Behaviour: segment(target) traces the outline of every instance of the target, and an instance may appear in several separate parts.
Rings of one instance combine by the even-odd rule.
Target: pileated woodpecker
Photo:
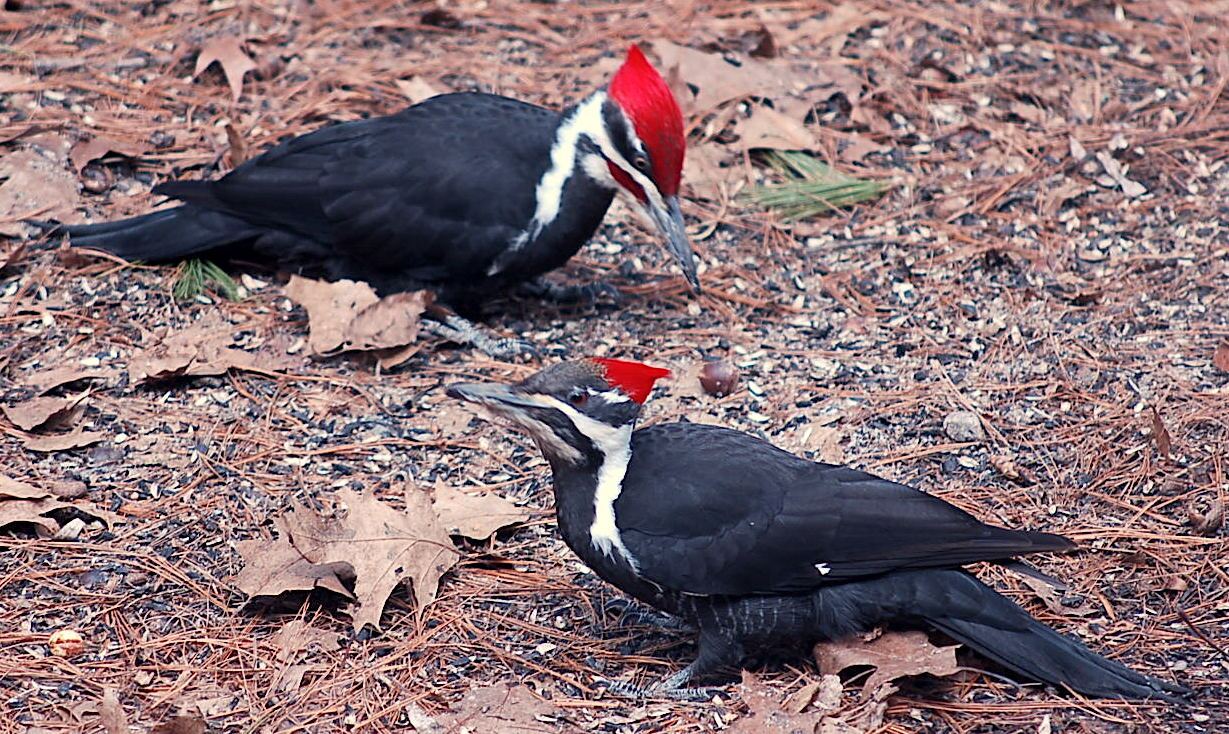
[[[522,284],[563,265],[593,235],[617,192],[652,220],[694,290],[700,287],[677,198],[686,143],[681,112],[668,86],[635,45],[609,84],[562,113],[493,94],[461,93],[434,97],[390,116],[335,125],[284,142],[214,181],[172,181],[155,186],[154,192],[185,202],[180,206],[120,221],[66,228],[76,246],[104,249],[127,259],[157,262],[223,249],[253,254],[289,267],[321,272],[328,277],[364,280],[381,293],[434,289],[438,301],[466,311],[498,291]],[[441,334],[497,352],[506,351],[454,314],[446,314]],[[540,286],[537,292],[560,290]]]
[[[692,423],[659,424],[637,430],[634,425],[655,381],[669,371],[621,360],[597,359],[554,364],[516,385],[454,384],[446,392],[512,422],[532,437],[552,467],[558,528],[567,545],[599,576],[635,598],[698,628],[698,658],[680,672],[646,689],[616,683],[615,692],[689,699],[709,697],[706,691],[685,686],[723,667],[740,664],[747,647],[839,638],[886,623],[934,628],[1021,676],[1095,696],[1171,699],[1184,688],[1135,672],[1050,629],[960,567],[977,561],[1005,561],[1021,554],[1071,550],[1075,544],[1059,535],[990,527],[956,507],[920,491],[850,468],[808,461],[739,431]]]

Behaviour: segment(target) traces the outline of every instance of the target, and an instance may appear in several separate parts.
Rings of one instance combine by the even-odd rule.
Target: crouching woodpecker
[[[1186,689],[1133,671],[1048,628],[960,567],[979,561],[1006,561],[1022,554],[1073,549],[1071,540],[1043,532],[1009,530],[987,525],[956,507],[920,491],[850,468],[808,461],[740,431],[692,423],[659,424],[636,430],[636,419],[655,382],[669,371],[619,359],[593,359],[552,365],[516,385],[454,384],[446,392],[510,421],[532,437],[552,467],[558,528],[566,544],[600,577],[635,598],[698,628],[697,659],[678,673],[648,688],[615,683],[614,692],[702,700],[712,693],[688,685],[743,660],[744,652],[762,646],[840,638],[881,625],[914,626],[938,630],[1018,675],[1092,696],[1171,699]]]
[[[434,289],[437,302],[467,312],[495,293],[522,284],[541,294],[567,298],[568,288],[529,282],[565,263],[594,234],[617,192],[654,224],[694,290],[700,287],[678,200],[685,145],[683,118],[670,88],[635,45],[609,84],[562,113],[493,94],[459,93],[434,97],[387,117],[337,124],[284,142],[214,181],[172,181],[155,186],[154,192],[182,201],[182,205],[125,220],[66,228],[74,245],[105,250],[130,260],[157,262],[217,251],[259,257],[289,268],[369,282],[379,293]],[[436,333],[499,355],[517,349],[516,342],[493,339],[449,309],[434,313]]]

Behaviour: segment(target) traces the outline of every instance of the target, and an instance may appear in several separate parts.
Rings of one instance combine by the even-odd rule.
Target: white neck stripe
[[[622,485],[631,457],[630,441],[633,428],[632,423],[617,427],[611,426],[590,418],[564,402],[548,396],[545,400],[569,418],[577,430],[588,438],[602,455],[602,460],[597,473],[597,482],[594,499],[594,517],[590,529],[592,544],[608,556],[617,551],[636,573],[640,565],[623,543],[616,521],[614,504],[622,492]]]

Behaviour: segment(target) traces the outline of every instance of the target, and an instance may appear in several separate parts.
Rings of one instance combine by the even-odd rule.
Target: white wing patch
[[[828,575],[831,571],[831,569],[827,563],[819,563],[815,565],[816,570],[823,576]]]

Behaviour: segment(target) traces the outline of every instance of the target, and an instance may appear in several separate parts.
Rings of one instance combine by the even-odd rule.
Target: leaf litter
[[[423,607],[435,599],[441,578],[460,558],[433,509],[428,493],[411,486],[405,493],[406,510],[400,511],[372,496],[344,488],[336,494],[339,509],[345,513],[326,518],[307,506],[294,507],[276,521],[280,537],[270,541],[240,541],[238,548],[246,563],[234,582],[249,598],[323,588],[353,599],[355,603],[343,611],[351,617],[356,633],[368,625],[378,631],[386,600],[399,585],[406,584],[416,607]],[[353,582],[353,595],[345,588],[344,582]]]
[[[1006,523],[1071,533],[1100,551],[1043,561],[1076,588],[1094,588],[1106,616],[1053,623],[1148,671],[1167,664],[1211,700],[1224,699],[1223,669],[1184,619],[1216,636],[1222,530],[1201,524],[1222,492],[1227,390],[1214,346],[1225,338],[1225,155],[1224,34],[1172,4],[1098,5],[960,7],[846,3],[829,12],[798,6],[698,6],[681,17],[657,4],[625,3],[617,13],[562,14],[552,4],[449,5],[462,31],[408,26],[402,2],[362,0],[360,14],[317,2],[308,14],[266,3],[60,4],[4,14],[14,49],[0,64],[15,80],[5,101],[24,118],[0,123],[4,155],[31,150],[58,165],[75,188],[72,141],[105,136],[146,146],[139,159],[105,156],[90,165],[113,173],[104,187],[66,199],[65,222],[87,213],[94,222],[151,209],[150,184],[176,176],[215,176],[231,124],[254,152],[330,122],[396,111],[407,98],[392,80],[422,78],[442,92],[481,88],[562,107],[617,65],[623,40],[666,38],[735,70],[744,58],[788,68],[794,81],[764,96],[737,96],[689,118],[687,192],[701,151],[718,163],[710,186],[684,206],[704,270],[704,298],[681,300],[659,248],[641,247],[614,221],[564,269],[563,278],[608,277],[638,300],[615,318],[583,311],[559,319],[522,300],[486,316],[569,353],[736,361],[744,380],[726,397],[670,391],[650,404],[648,420],[690,419],[738,427],[780,442],[831,400],[840,405],[841,447],[853,465],[917,484]],[[22,696],[9,705],[19,726],[39,726],[66,711],[95,711],[102,685],[114,686],[132,711],[172,712],[178,704],[161,689],[199,698],[213,729],[336,727],[344,705],[356,728],[395,728],[458,703],[472,687],[521,680],[586,727],[678,732],[709,731],[742,711],[737,688],[720,704],[645,706],[593,696],[581,686],[594,677],[670,656],[604,639],[583,611],[609,591],[578,568],[546,522],[524,524],[490,554],[451,573],[427,611],[389,603],[383,621],[390,634],[292,665],[325,665],[325,673],[305,671],[299,696],[250,697],[237,691],[271,690],[282,669],[266,639],[285,623],[280,615],[234,615],[223,581],[237,563],[228,542],[251,537],[278,507],[333,499],[338,487],[417,479],[512,497],[535,517],[550,517],[540,458],[497,426],[438,427],[439,386],[460,378],[516,379],[525,369],[461,351],[419,352],[377,378],[364,358],[300,364],[293,375],[236,369],[186,380],[135,383],[120,372],[93,381],[91,430],[129,439],[79,451],[35,455],[12,436],[3,447],[7,473],[34,483],[89,480],[89,497],[121,509],[129,523],[115,537],[41,552],[38,540],[5,547],[18,572],[3,579],[9,628],[57,619],[141,663],[138,669],[78,658],[71,672],[15,646]],[[50,365],[111,370],[154,341],[145,328],[188,328],[202,312],[235,317],[234,347],[277,356],[302,328],[273,287],[239,303],[171,302],[171,268],[116,268],[116,262],[50,253],[34,241],[0,272],[1,377],[20,385]],[[859,178],[897,182],[879,199],[785,230],[737,194],[780,175],[743,156],[736,130],[762,104],[806,125],[818,140],[813,156]],[[1034,730],[1043,714],[1067,723],[1071,701],[984,680],[865,705],[893,704],[876,729]],[[245,72],[237,104],[228,83],[189,78],[204,36],[260,39],[262,71]],[[1103,702],[1079,715],[1128,721],[1102,725],[1167,731],[1223,725],[1218,711]],[[956,391],[1004,433],[1003,445],[951,450],[937,427]],[[140,440],[199,459],[176,466],[107,459]],[[1069,140],[1106,152],[1148,193],[1132,199],[1089,151],[1073,160]],[[1144,411],[1155,399],[1178,451],[1159,461]],[[782,701],[801,683],[794,668],[765,668],[762,685]],[[105,597],[72,575],[115,562]],[[988,450],[1010,457],[1023,487],[992,463]],[[773,36],[776,59],[749,56],[765,34]],[[1181,579],[1183,591],[1149,596],[1168,579]],[[1043,604],[1016,588],[1024,604],[1045,615]],[[343,633],[344,619],[312,622]],[[152,604],[112,606],[137,594]]]

